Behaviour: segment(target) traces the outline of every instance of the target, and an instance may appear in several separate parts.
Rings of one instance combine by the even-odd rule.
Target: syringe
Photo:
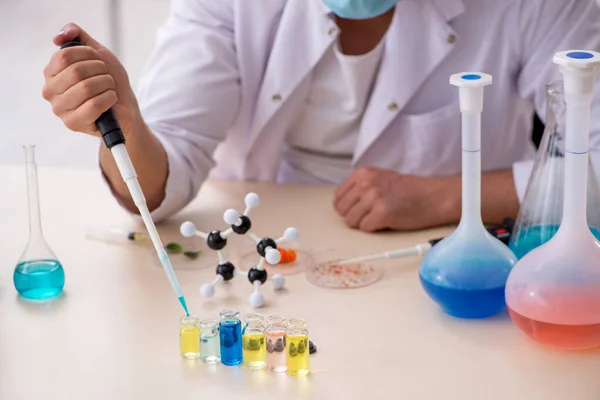
[[[436,238],[429,241],[405,248],[384,252],[382,253],[351,258],[336,262],[337,265],[361,263],[365,262],[400,258],[414,256],[420,256],[424,255],[434,246],[444,238]],[[505,218],[503,225],[496,225],[486,228],[489,233],[500,240],[506,245],[508,245],[514,224],[514,221],[510,218]]]
[[[189,313],[187,306],[182,290],[174,272],[171,262],[159,236],[147,206],[145,197],[139,184],[136,173],[125,146],[125,138],[112,108],[102,114],[95,122],[97,127],[100,132],[105,145],[111,152],[123,179],[126,184],[134,202],[140,213],[149,235],[158,255],[160,262],[178,299],[185,311],[188,317]],[[63,45],[61,49],[83,45],[77,37],[70,42]]]

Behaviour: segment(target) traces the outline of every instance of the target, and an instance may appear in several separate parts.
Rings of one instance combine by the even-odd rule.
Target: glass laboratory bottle
[[[237,310],[231,309],[233,310],[224,310],[220,312],[221,320],[219,324],[221,362],[226,365],[232,366],[241,364],[243,362],[242,341],[242,335],[241,322],[238,317],[239,313]]]
[[[26,169],[29,217],[29,241],[14,270],[13,281],[16,289],[22,297],[31,300],[47,300],[59,296],[63,291],[65,276],[63,267],[48,245],[42,233],[39,199],[37,168],[35,160],[35,145],[24,146],[26,162]]]
[[[600,244],[589,228],[586,214],[589,162],[590,109],[593,95],[595,77],[600,66],[600,54],[594,52],[568,51],[557,53],[554,58],[563,76],[565,99],[567,105],[563,212],[559,229],[553,237],[521,258],[512,271],[506,284],[506,300],[510,316],[518,327],[533,340],[551,347],[568,350],[579,350],[600,346]]]
[[[199,318],[184,316],[180,320],[180,329],[179,333],[180,345],[180,353],[183,359],[196,359],[200,357],[200,335]]]
[[[244,326],[242,330],[242,334],[245,333],[246,328],[250,325],[263,325],[264,319],[264,318],[261,314],[257,313],[248,313],[244,318]]]
[[[286,319],[284,316],[280,315],[270,315],[267,319],[267,325],[285,325],[287,320]]]
[[[285,324],[275,322],[275,323],[268,325],[265,332],[266,336],[267,364],[268,369],[273,372],[285,372],[287,369],[286,346],[286,338],[285,338],[287,330]]]
[[[293,326],[286,331],[286,343],[287,355],[286,359],[287,369],[287,374],[295,376],[304,376],[309,374],[310,370],[310,361],[308,333],[306,327]]]
[[[419,275],[422,286],[431,299],[440,306],[443,311],[452,316],[460,318],[485,318],[498,313],[505,309],[505,284],[509,273],[517,259],[510,249],[489,233],[483,224],[481,215],[481,115],[483,104],[483,87],[492,83],[491,75],[478,74],[456,74],[451,77],[450,83],[459,87],[460,108],[462,115],[462,212],[460,222],[456,230],[433,247],[425,256],[420,267]]]
[[[548,241],[557,231],[563,215],[563,203],[565,160],[565,141],[566,107],[562,80],[546,85],[546,126],[540,145],[535,158],[534,164],[516,223],[512,233],[509,245],[511,249],[519,259],[535,248]],[[593,234],[600,240],[600,190],[598,186],[598,181],[590,162],[588,162],[587,203],[587,222]]]
[[[200,358],[204,363],[211,364],[217,363],[221,360],[220,351],[219,326],[216,320],[209,319],[205,320],[202,320],[199,325],[200,331]]]
[[[257,370],[265,368],[267,361],[266,362],[267,355],[266,346],[265,327],[261,324],[249,324],[245,329],[242,338],[243,346],[243,364],[249,368]]]

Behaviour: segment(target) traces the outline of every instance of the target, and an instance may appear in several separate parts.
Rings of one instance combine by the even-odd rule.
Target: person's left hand
[[[460,176],[435,178],[409,175],[402,175],[392,171],[375,168],[362,168],[353,172],[335,191],[334,205],[336,209],[344,218],[348,226],[371,232],[384,229],[401,230],[416,230],[458,222],[460,218],[461,190],[461,183]]]

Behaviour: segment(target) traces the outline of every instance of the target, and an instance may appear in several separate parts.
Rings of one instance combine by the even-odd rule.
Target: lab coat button
[[[455,43],[457,39],[456,35],[452,34],[449,34],[447,38],[447,43],[451,44]]]
[[[394,111],[398,110],[398,106],[397,103],[393,102],[392,102],[388,105],[388,109],[391,111]]]
[[[328,33],[330,36],[334,36],[338,34],[338,30],[335,28],[330,28],[328,32]]]
[[[278,102],[281,101],[282,98],[280,94],[274,94],[272,97],[272,101],[274,102]]]

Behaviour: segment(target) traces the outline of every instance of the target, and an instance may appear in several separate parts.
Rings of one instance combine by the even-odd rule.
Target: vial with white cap
[[[563,215],[558,231],[550,240],[525,255],[514,267],[508,279],[506,289],[506,301],[511,318],[522,331],[535,341],[556,348],[568,350],[579,350],[600,346],[600,244],[588,228],[586,212],[588,161],[591,105],[594,95],[595,80],[600,66],[600,54],[592,51],[573,50],[560,52],[555,55],[554,60],[563,76],[566,107],[566,135]]]
[[[462,117],[462,211],[460,223],[455,231],[432,248],[423,259],[419,273],[421,284],[428,295],[449,315],[460,318],[484,318],[501,312],[505,307],[505,286],[508,275],[517,260],[513,252],[498,239],[491,235],[483,224],[481,216],[481,115],[483,108],[484,87],[492,84],[492,76],[482,73],[461,73],[450,76],[450,84],[459,87],[459,100]]]

